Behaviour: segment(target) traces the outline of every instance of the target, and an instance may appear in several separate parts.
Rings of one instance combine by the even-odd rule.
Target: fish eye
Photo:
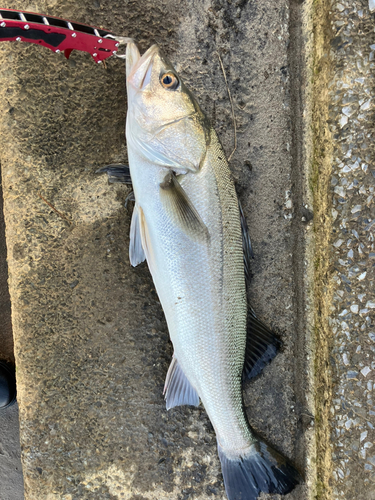
[[[178,78],[174,73],[170,72],[161,75],[160,80],[162,86],[166,89],[171,90],[175,90],[178,88],[179,84],[180,83]]]

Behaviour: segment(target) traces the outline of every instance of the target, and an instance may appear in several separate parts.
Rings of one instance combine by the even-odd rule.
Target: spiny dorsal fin
[[[239,200],[238,201],[239,208],[242,236],[243,251],[244,263],[245,275],[246,283],[249,284],[251,277],[250,265],[251,259],[254,259],[254,255],[250,238],[248,231],[247,221],[243,212],[241,204]]]
[[[135,267],[144,261],[146,257],[142,245],[142,239],[141,234],[139,216],[137,203],[134,208],[131,221],[130,232],[129,257],[131,265]]]
[[[244,367],[243,370],[243,379],[250,379],[258,375],[261,371],[276,355],[282,344],[278,337],[262,323],[257,319],[253,311],[249,307],[248,316],[248,321],[246,346]]]
[[[165,397],[167,410],[176,406],[186,405],[199,406],[199,398],[198,394],[188,380],[175,357],[174,356],[168,370],[163,393]]]
[[[258,375],[262,370],[276,355],[281,345],[281,341],[263,324],[258,320],[250,305],[248,308],[248,318],[246,347],[243,374],[243,379],[250,379]],[[240,216],[242,235],[243,250],[245,277],[247,286],[249,286],[251,278],[250,266],[251,260],[254,256],[247,224],[240,201],[238,200]]]
[[[168,172],[164,180],[160,185],[160,192],[161,200],[167,212],[175,224],[179,226],[184,233],[188,235],[191,239],[200,241],[201,243],[209,241],[209,235],[208,230],[197,211],[193,205],[185,192],[179,183],[174,172]]]

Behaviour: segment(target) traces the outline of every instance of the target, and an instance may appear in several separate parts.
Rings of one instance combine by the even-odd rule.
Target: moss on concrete
[[[331,166],[333,146],[327,122],[329,110],[328,86],[332,72],[332,64],[330,60],[330,51],[331,29],[329,12],[330,4],[329,0],[316,0],[314,4],[314,37],[313,106],[312,120],[313,136],[313,157],[310,181],[310,187],[313,193],[315,246],[314,265],[315,272],[314,283],[315,312],[315,414],[317,479],[316,498],[320,500],[331,500],[331,491],[330,480],[332,473],[332,465],[330,443],[330,412],[332,396],[332,377],[330,359],[332,344],[332,332],[328,324],[329,310],[332,300],[332,288],[331,281],[332,271],[330,262],[331,242],[331,207],[329,190],[331,178]]]

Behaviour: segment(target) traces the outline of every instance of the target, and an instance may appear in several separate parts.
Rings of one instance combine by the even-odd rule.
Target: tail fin
[[[229,500],[256,500],[261,492],[273,494],[286,494],[293,490],[295,486],[303,481],[297,470],[293,467],[289,461],[266,444],[260,441],[252,446],[252,450],[246,456],[236,459],[228,458],[218,444],[219,457],[221,462],[225,488]]]

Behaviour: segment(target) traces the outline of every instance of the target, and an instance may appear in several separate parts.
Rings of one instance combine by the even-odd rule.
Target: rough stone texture
[[[165,322],[146,264],[132,270],[127,256],[130,210],[123,207],[128,188],[108,186],[104,177],[96,177],[94,171],[104,164],[127,160],[123,134],[126,109],[123,62],[114,59],[99,67],[86,54],[73,53],[69,62],[45,49],[25,44],[2,44],[0,55],[1,158],[20,412],[26,499],[190,499],[225,498],[213,430],[203,408],[179,408],[166,412],[161,390],[172,353]],[[206,0],[202,1],[65,1],[4,1],[3,6],[36,11],[98,25],[137,39],[143,51],[153,42],[160,44],[192,89],[214,125],[228,154],[233,150],[233,128],[229,100],[217,53],[221,54],[234,101],[238,146],[230,163],[249,226],[255,254],[250,299],[259,316],[283,337],[284,350],[245,391],[245,403],[251,425],[306,472],[307,481],[288,497],[300,500],[308,498],[313,476],[308,454],[312,433],[308,331],[304,322],[303,235],[308,209],[302,221],[304,199],[303,164],[291,132],[293,94],[289,77],[288,45],[297,43],[289,38],[290,10],[287,1]],[[298,38],[298,2],[292,5],[294,36]],[[65,216],[56,214],[40,195]],[[302,72],[292,85],[303,82]]]

